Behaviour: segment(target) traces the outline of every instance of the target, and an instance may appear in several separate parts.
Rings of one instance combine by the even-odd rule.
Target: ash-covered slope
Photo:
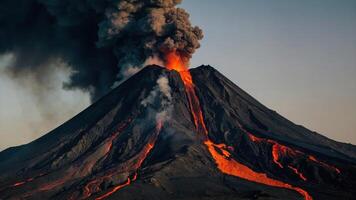
[[[234,176],[221,170],[217,159],[204,144],[204,137],[197,128],[191,111],[192,103],[178,72],[169,70],[156,66],[149,66],[122,84],[106,96],[75,117],[53,131],[33,142],[22,146],[10,148],[0,153],[0,199],[195,199],[304,199],[301,190],[308,192],[313,199],[351,199],[355,198],[356,172],[356,151],[354,146],[333,141],[290,122],[259,103],[210,66],[204,66],[191,70],[195,93],[198,98],[210,141],[225,147],[217,146],[212,150],[228,161],[239,163],[239,172],[245,169],[254,171],[248,175],[260,174],[262,178],[270,181],[263,184],[252,176]],[[278,186],[279,182],[298,188],[299,191]]]
[[[191,71],[199,98],[203,109],[206,123],[210,124],[212,132],[217,132],[226,131],[224,126],[229,126],[229,121],[234,121],[237,119],[246,129],[253,130],[257,136],[266,137],[278,140],[288,144],[300,146],[312,151],[323,153],[329,156],[346,159],[354,163],[356,160],[356,146],[348,144],[337,142],[319,134],[311,131],[299,125],[296,125],[278,114],[274,111],[267,108],[229,80],[216,70],[210,66],[201,66]],[[216,129],[218,125],[222,129]],[[236,119],[231,117],[236,115]]]

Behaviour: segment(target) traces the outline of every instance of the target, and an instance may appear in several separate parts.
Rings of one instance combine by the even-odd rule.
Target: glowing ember
[[[186,62],[183,62],[184,59],[181,58],[177,52],[172,52],[167,55],[166,59],[167,69],[174,70],[178,71],[185,86],[186,91],[191,111],[192,116],[194,120],[195,125],[199,132],[201,131],[204,133],[205,141],[204,143],[207,147],[209,151],[216,163],[219,170],[224,173],[230,175],[235,176],[246,179],[251,181],[268,185],[290,189],[294,190],[301,194],[306,200],[312,200],[312,198],[307,192],[300,188],[292,186],[288,184],[274,179],[268,178],[266,174],[256,172],[244,165],[236,161],[230,157],[230,153],[228,151],[229,148],[222,144],[214,144],[208,137],[208,132],[204,121],[202,112],[200,106],[199,100],[195,92],[193,83],[191,75],[187,67]]]

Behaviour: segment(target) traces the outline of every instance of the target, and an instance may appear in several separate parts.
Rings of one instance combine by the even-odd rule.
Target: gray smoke
[[[14,62],[8,70],[10,74],[16,77],[26,76],[31,73],[33,77],[46,76],[53,71],[47,67],[52,63],[59,59],[71,67],[73,73],[64,87],[68,89],[79,89],[90,92],[94,101],[109,91],[111,87],[133,69],[141,67],[149,59],[158,59],[164,62],[164,55],[169,52],[175,51],[185,59],[190,59],[195,50],[200,47],[199,42],[203,37],[201,29],[192,26],[189,20],[189,15],[185,10],[176,7],[182,0],[16,0],[0,0],[0,54],[11,53],[15,56]]]

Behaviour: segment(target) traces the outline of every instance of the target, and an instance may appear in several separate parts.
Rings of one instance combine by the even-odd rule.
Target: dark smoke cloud
[[[65,88],[70,89],[78,88],[90,92],[94,101],[106,93],[116,81],[123,78],[121,74],[130,67],[140,67],[149,57],[156,57],[164,61],[164,54],[170,51],[176,51],[188,60],[199,46],[199,40],[203,38],[202,31],[197,27],[190,25],[189,16],[183,9],[174,7],[182,0],[15,0],[0,0],[0,54],[11,53],[15,55],[15,60],[9,70],[12,75],[20,77],[29,73],[35,74],[35,77],[46,76],[46,73],[52,73],[48,68],[49,64],[60,59],[72,68],[73,73],[69,82],[65,84]]]

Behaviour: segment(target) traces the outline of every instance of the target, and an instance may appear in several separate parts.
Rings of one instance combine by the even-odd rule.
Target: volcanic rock
[[[191,109],[191,103],[184,84],[178,72],[157,66],[147,66],[101,99],[73,118],[44,136],[28,144],[7,149],[0,153],[0,199],[123,199],[127,200],[146,199],[202,199],[206,200],[233,199],[305,199],[297,190],[264,183],[239,176],[232,175],[221,170],[216,159],[204,143],[204,133],[197,129]],[[337,142],[293,123],[264,106],[209,65],[190,70],[209,139],[214,144],[213,151],[228,161],[237,163],[256,173],[305,191],[314,199],[356,199],[356,149],[354,145]]]

